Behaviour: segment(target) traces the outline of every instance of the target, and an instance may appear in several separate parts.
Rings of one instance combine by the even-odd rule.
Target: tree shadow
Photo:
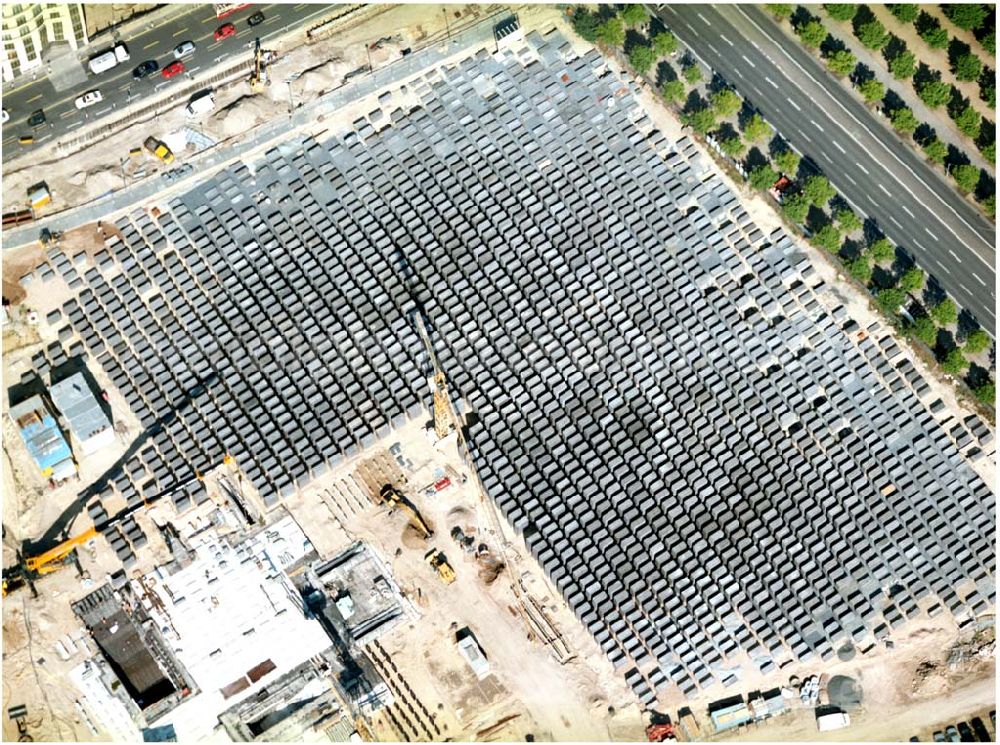
[[[965,381],[973,390],[986,383],[990,382],[991,378],[989,370],[973,362],[967,372],[965,377]]]
[[[954,349],[957,345],[954,335],[950,330],[943,328],[938,328],[934,351],[936,356],[940,359],[945,357],[947,353]]]
[[[955,37],[952,37],[947,48],[947,52],[949,64],[952,70],[956,67],[959,59],[963,56],[972,52],[971,47],[966,43]]]
[[[744,98],[737,116],[737,122],[741,130],[745,128],[747,124],[754,114],[758,113],[756,109],[748,99]]]
[[[798,28],[816,18],[803,5],[798,5],[790,18],[792,26]]]
[[[617,10],[613,5],[607,4],[600,4],[595,14],[602,22],[611,19],[617,15]]]
[[[971,312],[966,309],[962,309],[959,313],[957,321],[957,331],[960,338],[965,339],[974,331],[980,328],[981,326]]]
[[[945,160],[945,164],[947,168],[952,168],[961,165],[967,165],[971,162],[965,152],[959,149],[955,146],[949,143],[947,147],[947,154]]]
[[[730,88],[731,87],[726,79],[722,75],[717,72],[713,72],[713,74],[706,86],[707,90],[711,93]]]
[[[699,90],[696,89],[689,92],[682,109],[683,113],[689,114],[693,112],[708,106],[708,102],[701,94]]]
[[[649,45],[649,40],[641,33],[633,28],[626,31],[623,49],[626,54],[630,53],[636,46]]]
[[[806,215],[805,224],[808,229],[814,233],[827,225],[832,223],[831,217],[825,211],[818,207],[811,205]]]
[[[980,178],[976,186],[974,191],[976,199],[981,201],[992,195],[995,195],[995,179],[984,169],[980,169]]]
[[[798,175],[803,179],[813,175],[822,175],[822,170],[809,155],[807,155],[802,157],[800,164]]]
[[[871,9],[866,5],[860,5],[852,20],[852,29],[856,36],[857,35],[861,27],[866,24],[877,19]]]
[[[953,119],[966,108],[970,105],[970,99],[963,96],[957,87],[952,86],[951,91],[951,97],[947,105],[947,110],[949,114]]]
[[[661,86],[665,83],[678,79],[678,75],[674,67],[670,63],[669,61],[663,60],[658,63],[655,71],[657,87]]]
[[[748,151],[744,159],[745,166],[748,172],[754,170],[756,167],[769,164],[769,161],[767,157],[757,146],[753,146]]]
[[[897,110],[907,106],[906,102],[892,89],[887,89],[886,94],[883,100],[884,104],[884,109],[887,115],[888,115]]]
[[[900,55],[907,51],[907,45],[903,40],[891,33],[889,40],[885,47],[883,47],[882,52],[883,59],[889,64]]]
[[[852,261],[858,258],[864,251],[865,245],[856,239],[848,238],[843,241],[840,253],[841,257],[848,261]]]
[[[913,77],[914,86],[918,89],[926,83],[940,80],[940,71],[933,70],[925,63],[921,62],[918,67]]]
[[[820,52],[824,57],[828,57],[836,52],[846,50],[847,48],[845,43],[831,34],[828,34],[820,46]]]
[[[866,217],[862,223],[862,234],[867,244],[869,244],[880,238],[885,237],[879,226],[878,222],[872,217]]]
[[[658,34],[668,30],[662,20],[654,13],[648,26],[650,39],[654,38]]]
[[[915,28],[918,34],[922,36],[925,33],[936,28],[940,25],[937,19],[925,11],[921,11],[914,23]]]
[[[936,138],[936,130],[929,124],[925,123],[921,123],[914,132],[913,137],[915,142],[922,147]]]
[[[856,66],[850,77],[851,83],[857,87],[868,81],[875,78],[875,73],[870,67],[860,62]]]
[[[928,308],[934,307],[948,296],[938,281],[933,275],[929,275],[922,294],[922,302]]]
[[[900,276],[908,270],[916,265],[915,261],[911,255],[901,247],[897,246],[891,268],[895,275]]]
[[[877,265],[873,267],[872,280],[874,286],[879,289],[887,289],[895,286],[896,280],[892,272],[880,266]]]
[[[981,121],[979,136],[976,141],[976,145],[980,149],[987,145],[996,141],[996,128],[995,121],[984,118]]]

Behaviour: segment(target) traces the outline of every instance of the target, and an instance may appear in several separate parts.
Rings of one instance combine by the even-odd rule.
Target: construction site
[[[312,102],[265,125],[280,134],[251,147],[253,122],[228,160],[170,169],[155,190],[139,183],[128,205],[21,246],[4,244],[4,737],[82,741],[315,741],[831,739],[907,739],[948,719],[994,708],[995,433],[961,404],[832,271],[730,180],[635,79],[571,32],[555,7],[478,12],[465,34],[402,55],[406,70],[349,91],[316,90]],[[254,88],[282,57],[258,45],[252,53]],[[311,108],[336,106],[320,124]],[[412,27],[390,44],[410,44]]]

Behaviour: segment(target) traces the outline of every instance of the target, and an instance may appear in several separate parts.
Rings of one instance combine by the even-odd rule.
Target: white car
[[[193,53],[196,49],[196,45],[191,41],[185,41],[177,45],[173,50],[173,54],[175,59],[179,60]]]
[[[5,108],[3,109],[2,110],[2,123],[6,123],[9,119],[10,117],[8,112]]]
[[[75,101],[75,105],[77,109],[83,109],[93,105],[103,100],[103,96],[99,90],[92,90],[78,97]]]

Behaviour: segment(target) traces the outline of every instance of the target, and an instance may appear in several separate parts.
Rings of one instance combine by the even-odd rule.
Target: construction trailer
[[[721,732],[738,727],[753,720],[754,716],[745,702],[739,702],[714,711],[710,713],[711,718],[716,732]]]
[[[78,372],[66,379],[50,386],[50,395],[55,406],[65,419],[71,432],[79,444],[80,452],[84,455],[90,455],[113,443],[115,439],[115,433],[111,423],[87,382],[82,372]]]
[[[48,408],[40,395],[35,395],[10,408],[10,415],[15,423],[30,454],[37,464],[43,477],[57,481],[61,481],[77,474],[77,466],[73,459],[71,450],[55,418]]]

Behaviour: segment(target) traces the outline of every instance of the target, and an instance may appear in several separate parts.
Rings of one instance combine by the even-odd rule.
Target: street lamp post
[[[292,93],[292,83],[290,80],[286,80],[286,84],[288,89],[289,103],[289,116],[291,117],[294,109]]]

